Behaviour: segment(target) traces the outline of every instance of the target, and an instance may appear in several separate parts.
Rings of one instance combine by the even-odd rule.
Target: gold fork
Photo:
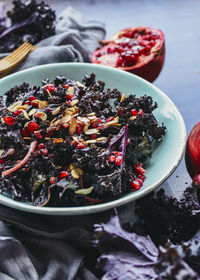
[[[15,68],[27,57],[29,53],[36,49],[36,46],[34,46],[27,42],[24,43],[9,55],[6,57],[2,59],[0,59],[0,79],[8,74]]]

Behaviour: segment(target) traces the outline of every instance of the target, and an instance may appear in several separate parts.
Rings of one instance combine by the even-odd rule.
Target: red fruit
[[[117,156],[115,160],[115,164],[118,166],[120,166],[121,165],[123,160],[122,157],[123,156]]]
[[[133,109],[131,111],[131,115],[134,116],[138,115],[137,114],[137,111]]]
[[[111,116],[106,119],[106,123],[112,121],[114,118],[115,117]]]
[[[29,99],[30,102],[36,99],[36,97],[35,96],[31,96]]]
[[[68,177],[69,175],[70,174],[66,171],[61,171],[63,172],[60,172],[59,176],[58,174],[58,179],[61,180],[64,178]]]
[[[143,111],[142,109],[139,109],[138,114],[141,118],[142,117],[144,112]]]
[[[39,127],[37,123],[33,121],[30,121],[27,128],[29,132],[32,132],[38,130]]]
[[[70,86],[66,84],[65,83],[64,88],[68,89],[69,87]]]
[[[34,107],[38,107],[38,102],[34,100],[32,102],[31,100],[31,105]]]
[[[17,116],[22,113],[22,110],[17,110],[14,112],[14,116]]]
[[[134,181],[131,181],[130,186],[132,189],[136,191],[140,189],[141,185],[140,187],[139,181],[138,183],[135,179]]]
[[[96,121],[92,123],[92,128],[96,128],[99,124],[100,123]]]
[[[41,139],[39,140],[43,139],[43,136],[40,134],[38,133],[34,135],[38,138],[36,139]]]
[[[8,116],[3,118],[4,122],[8,125],[13,125],[15,123],[15,119],[12,117]]]
[[[0,164],[3,164],[4,163],[4,159],[2,159],[4,158],[0,159]]]
[[[26,101],[25,103],[26,105],[30,105],[32,103],[30,101]]]
[[[137,181],[141,187],[143,184],[143,180],[138,178],[136,178],[135,181]]]
[[[84,144],[82,143],[78,143],[76,147],[79,149],[81,149],[85,148]]]
[[[50,177],[50,181],[49,179],[50,183],[51,184],[55,184],[56,180],[56,178],[54,177]]]
[[[91,137],[91,139],[96,139],[98,137],[94,134],[92,134]]]
[[[146,173],[146,171],[143,167],[139,166],[140,167],[136,167],[137,174],[138,173],[142,175],[145,173]]]
[[[40,143],[38,146],[38,150],[44,149],[45,148],[45,144],[44,143]]]
[[[191,177],[192,178],[196,177],[197,180],[197,175],[200,174],[200,122],[198,122],[193,128],[190,133],[187,140],[185,156],[186,167],[188,172]]]
[[[56,87],[52,84],[47,84],[45,87],[46,94],[48,89],[49,92],[52,92],[56,90]]]
[[[93,52],[90,62],[115,67],[132,73],[142,77],[146,79],[151,82],[155,80],[159,74],[162,68],[164,63],[165,53],[165,37],[162,31],[158,29],[152,29],[154,28],[140,26],[135,28],[127,28],[121,31],[116,34],[109,40],[105,41],[106,40],[101,41],[103,47]]]
[[[67,95],[68,100],[71,100],[74,96],[74,94],[70,93]]]
[[[109,162],[113,163],[114,162],[115,162],[116,157],[113,155],[112,154],[109,158]]]
[[[82,130],[81,126],[79,125],[77,125],[77,133],[80,134],[81,134]]]
[[[48,152],[48,150],[46,149],[42,149],[42,152],[44,156],[47,156]]]
[[[21,132],[24,137],[26,137],[30,135],[30,132],[28,130],[24,129],[22,129]]]

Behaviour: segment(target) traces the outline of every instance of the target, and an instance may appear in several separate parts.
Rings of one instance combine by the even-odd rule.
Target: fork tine
[[[5,58],[5,59],[11,63],[13,62],[24,53],[30,50],[31,48],[31,46],[29,45],[25,45],[22,49],[18,50],[15,54],[9,57]]]
[[[24,48],[27,44],[27,42],[24,43],[20,46],[14,51],[9,55],[6,57],[2,59],[6,59],[9,58],[13,56]]]

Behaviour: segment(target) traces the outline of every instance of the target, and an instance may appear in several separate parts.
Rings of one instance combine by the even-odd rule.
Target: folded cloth
[[[69,218],[65,217],[53,217],[21,212],[1,205],[0,208],[0,280],[73,280],[89,279],[94,280],[98,279],[85,265],[87,258],[90,266],[95,260],[96,251],[91,247],[91,234],[88,230],[91,225],[95,222],[96,216],[91,219],[87,217],[73,217]],[[56,35],[43,40],[37,44],[38,48],[32,52],[20,66],[14,71],[17,71],[38,65],[50,63],[65,62],[89,62],[91,53],[98,45],[98,41],[104,37],[105,33],[104,25],[97,21],[88,21],[84,20],[79,12],[69,6],[59,17],[56,26]],[[8,55],[4,53],[0,57]]]
[[[79,12],[71,7],[68,7],[58,18],[56,25],[56,34],[41,41],[37,44],[38,48],[35,49],[17,69],[15,69],[15,72],[21,70],[29,68],[35,66],[45,64],[61,62],[89,62],[91,54],[99,45],[99,40],[104,38],[105,34],[104,24],[97,21],[86,21]],[[1,53],[0,58],[1,58],[9,54],[7,53]]]

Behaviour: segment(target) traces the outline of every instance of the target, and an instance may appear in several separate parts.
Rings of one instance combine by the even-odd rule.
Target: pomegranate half
[[[165,57],[165,37],[162,31],[158,29],[152,29],[154,28],[140,26],[140,27],[131,28],[127,28],[121,31],[116,34],[109,40],[104,40],[100,41],[102,47],[95,50],[92,55],[91,60],[92,63],[100,64],[110,66],[124,70],[142,77],[151,82],[155,80],[159,74],[163,66]]]
[[[185,156],[185,161],[187,170],[192,179],[193,179],[200,174],[200,122],[198,122],[193,128],[190,133],[187,140]]]

